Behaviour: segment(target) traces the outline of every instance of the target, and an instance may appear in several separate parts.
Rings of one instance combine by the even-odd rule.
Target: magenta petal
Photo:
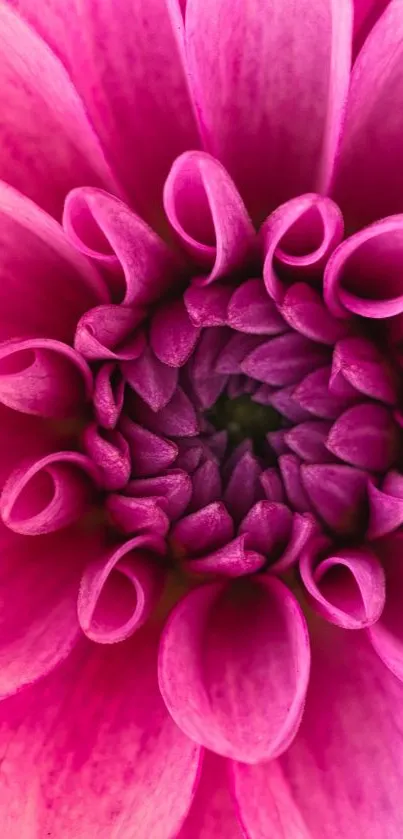
[[[240,764],[234,767],[235,792],[241,823],[249,839],[295,839],[354,839],[365,836],[375,839],[399,839],[403,829],[403,818],[401,804],[401,780],[403,773],[403,757],[401,724],[402,686],[385,668],[371,649],[363,633],[344,631],[318,620],[312,644],[312,671],[303,720],[297,736],[289,751],[278,760],[252,767]]]
[[[355,549],[349,548],[333,552],[331,543],[325,538],[321,537],[308,543],[303,553],[300,563],[300,569],[302,580],[310,596],[311,604],[325,619],[345,629],[358,630],[372,625],[379,619],[385,604],[385,576],[381,565],[375,554],[367,548]]]
[[[181,558],[197,557],[207,552],[212,552],[233,539],[234,533],[234,523],[223,503],[215,502],[183,518],[174,524],[171,533],[170,539],[175,555]]]
[[[325,363],[328,355],[327,348],[308,339],[296,332],[291,332],[274,338],[260,345],[247,356],[241,364],[241,368],[244,373],[269,385],[286,386],[295,383],[301,378]]]
[[[158,300],[161,294],[171,290],[178,281],[181,268],[181,263],[167,245],[145,222],[120,200],[102,190],[83,188],[73,191],[67,198],[64,214],[64,226],[76,248],[97,261],[104,262],[104,252],[115,257],[123,272],[124,278],[124,286],[122,303],[127,306],[147,304]],[[88,227],[88,216],[91,220],[91,240],[83,239]],[[82,212],[85,216],[86,224],[77,222]],[[101,239],[103,250],[99,251]],[[96,245],[92,240],[96,237]]]
[[[345,214],[349,227],[357,229],[375,220],[403,211],[402,193],[403,179],[401,172],[401,136],[400,121],[394,117],[401,101],[403,79],[401,71],[403,22],[399,0],[392,0],[370,33],[357,59],[353,70],[334,190],[336,199]]]
[[[192,739],[220,754],[252,764],[281,753],[294,738],[300,722],[309,674],[309,642],[304,618],[293,596],[280,581],[270,577],[256,577],[251,581],[227,585],[213,584],[197,588],[185,597],[172,612],[162,637],[159,661],[159,680],[161,692],[171,714],[183,731]],[[179,656],[181,667],[176,666]]]
[[[330,451],[341,459],[355,466],[365,469],[384,472],[394,464],[398,455],[398,428],[393,419],[392,414],[387,408],[376,403],[369,402],[354,406],[345,411],[333,425],[329,433],[327,445]]]
[[[371,480],[368,485],[368,494],[370,514],[368,530],[366,536],[370,539],[377,539],[399,528],[403,523],[403,477],[400,473],[391,471],[387,474],[380,488],[375,485]]]
[[[306,283],[294,283],[286,292],[280,310],[286,322],[295,330],[310,339],[326,345],[333,346],[335,342],[345,334],[346,327],[344,322],[336,319],[329,311],[325,305],[320,294]]]
[[[121,839],[132,839],[134,813],[136,839],[161,839],[177,835],[191,805],[199,772],[201,752],[176,726],[167,712],[159,693],[156,675],[157,640],[152,633],[143,629],[122,645],[98,645],[83,639],[69,659],[50,676],[1,705],[2,757],[4,772],[1,781],[1,821],[10,839],[28,835],[65,837],[81,835],[87,837],[120,835]]]
[[[241,332],[231,331],[229,339],[221,349],[216,359],[215,368],[216,373],[234,375],[243,373],[242,366],[243,362],[246,358],[255,348],[259,348],[264,342],[263,338],[257,335],[249,334],[244,334]]]
[[[120,529],[123,533],[128,534],[152,532],[159,536],[165,536],[169,529],[170,522],[168,517],[161,507],[161,498],[145,497],[138,498],[119,494],[108,494],[105,504],[106,509],[114,525]]]
[[[182,470],[178,469],[171,469],[165,473],[153,477],[141,478],[132,481],[128,484],[127,489],[128,494],[132,497],[139,498],[145,497],[158,498],[161,507],[171,519],[176,519],[183,515],[190,501],[192,493],[192,482],[190,476]]]
[[[84,449],[99,469],[99,478],[98,482],[101,487],[109,491],[114,491],[124,488],[128,481],[131,473],[131,463],[129,446],[123,435],[119,431],[100,428],[94,423],[90,423],[85,429],[82,436],[82,442]]]
[[[115,427],[117,423],[123,407],[125,384],[118,365],[113,363],[105,363],[100,368],[95,378],[93,400],[94,409],[97,421],[102,427],[111,429]]]
[[[379,319],[388,318],[403,312],[403,298],[400,268],[403,251],[403,215],[396,215],[376,223],[345,240],[337,249],[329,260],[324,277],[324,298],[331,312],[337,317],[347,318],[354,314],[369,318]]]
[[[265,335],[275,335],[287,331],[287,326],[272,299],[268,296],[262,279],[250,279],[243,283],[233,292],[228,309],[228,325],[234,329],[242,332]]]
[[[288,541],[291,531],[293,515],[289,508],[284,505],[263,500],[254,505],[240,524],[239,533],[246,535],[246,545],[254,550],[267,555],[267,559],[273,559],[271,552],[276,558],[276,551],[280,554]]]
[[[92,393],[92,374],[84,359],[70,347],[64,343],[47,339],[31,339],[24,341],[13,341],[0,344],[0,401],[9,407],[22,412],[47,417],[68,417],[77,412],[90,397]]]
[[[259,479],[265,495],[269,501],[278,502],[284,502],[285,498],[283,483],[278,470],[274,467],[270,467],[261,474]]]
[[[222,483],[220,469],[219,465],[213,460],[207,460],[195,470],[192,476],[192,496],[189,511],[194,511],[203,508],[212,503],[220,500],[222,496]]]
[[[0,499],[0,515],[5,524],[16,533],[35,536],[55,531],[73,523],[86,511],[91,495],[91,480],[98,484],[100,477],[96,466],[90,458],[76,452],[61,451],[44,457],[34,462],[23,462],[10,476],[3,487]]]
[[[217,575],[234,579],[248,575],[253,574],[262,569],[266,562],[265,558],[262,554],[246,548],[246,536],[238,536],[232,541],[226,544],[212,553],[197,558],[193,558],[185,562],[185,567],[188,572]]]
[[[239,522],[246,514],[253,504],[263,496],[259,479],[262,470],[260,464],[253,454],[246,451],[240,458],[232,470],[231,474],[226,487],[223,498],[225,503],[234,519]]]
[[[159,434],[175,437],[191,437],[196,435],[199,429],[198,422],[194,406],[181,387],[177,387],[173,395],[168,402],[156,413],[144,402],[136,401],[135,408],[135,418],[151,430]]]
[[[305,461],[312,463],[321,463],[335,460],[327,448],[326,443],[331,425],[329,422],[318,420],[309,420],[305,422],[297,425],[285,432],[285,441],[288,447],[300,458]]]
[[[60,218],[65,196],[69,189],[81,183],[103,185],[115,191],[116,184],[107,164],[97,136],[93,129],[85,108],[64,66],[35,32],[4,3],[0,11],[0,72],[2,80],[2,110],[4,117],[1,127],[1,146],[0,177],[24,193],[53,215]],[[33,121],[31,110],[35,102],[35,118]]]
[[[228,304],[232,295],[232,287],[215,281],[212,285],[202,286],[195,284],[191,285],[184,293],[184,301],[191,320],[194,325],[200,327],[208,327],[225,325],[227,322],[227,316]]]
[[[311,512],[312,508],[311,502],[302,480],[301,469],[303,463],[295,454],[287,454],[279,456],[279,466],[283,483],[287,498],[293,509],[301,513]]]
[[[208,283],[227,275],[235,269],[241,268],[251,253],[254,231],[243,203],[232,180],[222,165],[216,160],[204,152],[191,151],[184,154],[175,161],[173,165],[164,188],[164,203],[166,214],[181,243],[208,274],[204,282]]]
[[[132,466],[132,472],[134,477],[144,477],[158,474],[170,466],[176,459],[178,452],[176,445],[170,441],[156,435],[139,425],[133,422],[127,417],[123,415],[119,427],[128,443],[130,451]]]
[[[176,389],[178,378],[177,368],[162,363],[156,356],[150,346],[145,346],[141,355],[135,360],[121,363],[120,367],[125,380],[153,411],[160,411],[171,399]]]
[[[199,328],[193,325],[183,300],[178,300],[164,303],[157,311],[151,320],[150,333],[150,341],[151,347],[158,359],[165,364],[174,367],[179,367],[186,363],[194,348],[200,333]]]
[[[96,307],[86,312],[80,320],[77,326],[74,343],[76,350],[86,358],[92,361],[104,360],[123,361],[137,359],[143,351],[145,344],[145,338],[143,332],[138,329],[143,317],[143,310],[136,310],[129,307],[110,304]]]
[[[341,373],[352,386],[365,395],[394,406],[398,399],[398,386],[397,377],[392,368],[373,342],[360,337],[352,337],[340,340],[334,350],[332,368],[332,379]]]
[[[334,382],[331,377],[331,367],[322,367],[307,375],[293,391],[293,398],[300,411],[305,410],[307,416],[307,412],[325,419],[336,419],[342,411],[350,405],[360,400],[360,394],[345,380],[338,382],[338,392],[334,392],[333,386]]]
[[[254,220],[259,222],[276,206],[292,196],[314,189],[326,191],[330,179],[341,126],[341,116],[349,80],[352,16],[349,4],[334,5],[328,0],[306,0],[293,15],[287,6],[278,7],[273,0],[232,3],[227,0],[187,0],[185,21],[187,54],[190,82],[206,147],[223,162],[234,179]],[[233,21],[230,37],[224,37],[229,19]],[[283,50],[284,44],[292,45],[292,50]],[[250,112],[253,100],[253,120]]]
[[[292,385],[274,391],[263,404],[270,404],[282,415],[293,423],[303,422],[311,417],[311,414],[294,399],[295,387]],[[262,398],[262,389],[253,396],[259,395],[259,400]],[[270,387],[265,385],[264,388]],[[313,376],[314,374],[309,374]]]
[[[301,469],[301,475],[304,488],[313,507],[328,526],[337,533],[351,535],[365,522],[367,513],[367,493],[368,477],[365,472],[350,466],[342,465],[318,464],[320,465],[304,465]]]
[[[163,589],[164,573],[156,558],[155,553],[164,553],[164,541],[157,537],[144,535],[132,539],[108,553],[95,559],[87,565],[81,579],[78,601],[78,618],[83,632],[94,642],[104,644],[121,642],[138,630],[147,619],[156,605]]]
[[[206,752],[203,762],[203,767],[200,780],[193,803],[182,829],[175,839],[244,839],[235,811],[234,803],[230,791],[230,763],[224,759],[210,752]]]
[[[400,531],[378,542],[376,550],[383,564],[386,578],[386,604],[379,621],[369,629],[369,636],[375,650],[384,663],[399,680],[403,681],[403,631],[401,607],[401,595],[403,578],[402,571],[402,540],[403,532]]]
[[[353,52],[355,57],[362,47],[363,44],[370,33],[373,27],[391,0],[354,0],[354,18],[353,41]]]

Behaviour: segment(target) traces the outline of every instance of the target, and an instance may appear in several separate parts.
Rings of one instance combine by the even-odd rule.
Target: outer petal
[[[69,189],[82,183],[102,185],[114,191],[115,182],[104,158],[99,141],[89,121],[84,107],[63,65],[42,40],[16,15],[3,2],[0,9],[0,73],[2,81],[0,100],[1,112],[0,135],[0,177],[22,191],[52,214],[60,217],[65,196]]]
[[[385,664],[399,679],[403,682],[403,625],[401,603],[401,595],[403,582],[402,563],[403,531],[398,532],[378,543],[377,552],[383,561],[386,579],[386,605],[380,620],[369,631],[370,638],[376,651]]]
[[[354,18],[353,41],[353,49],[354,55],[358,53],[373,27],[391,0],[354,0]]]
[[[391,0],[390,4],[373,29],[360,53],[353,70],[342,143],[334,190],[335,198],[342,209],[349,227],[356,229],[382,217],[403,211],[403,185],[401,140],[402,124],[400,115],[403,92],[403,18],[400,0]]]
[[[156,644],[143,630],[128,642],[111,648],[97,646],[85,640],[67,662],[42,683],[1,705],[1,730],[2,762],[0,814],[3,830],[9,839],[41,839],[46,836],[68,839],[73,836],[128,839],[162,839],[176,835],[192,800],[201,751],[181,733],[166,712],[158,691],[155,668]]]
[[[185,21],[187,60],[191,86],[206,148],[222,161],[235,181],[254,220],[260,221],[276,206],[291,197],[312,190],[327,190],[339,135],[341,114],[348,84],[352,19],[350,3],[338,0],[308,0],[280,4],[272,0],[256,0],[246,3],[241,0],[187,0]]]
[[[228,762],[208,751],[204,759],[200,782],[190,811],[177,839],[241,839],[244,835],[237,820],[233,801],[229,789],[230,782]]]
[[[286,749],[294,737],[300,722],[309,674],[309,644],[304,618],[294,597],[278,579],[260,576],[247,583],[213,584],[197,588],[185,597],[173,611],[163,634],[160,652],[159,679],[162,694],[173,718],[191,738],[220,754],[251,763],[267,760]]]
[[[107,156],[125,189],[142,216],[161,225],[162,186],[173,160],[185,149],[198,147],[198,140],[185,80],[165,0],[133,0],[129,3],[112,4],[109,0],[67,0],[63,3],[45,0],[39,8],[35,0],[12,0],[48,41],[64,62],[84,102]]]
[[[401,716],[403,687],[384,667],[371,650],[362,635],[331,628],[319,623],[314,632],[313,649],[313,668],[303,722],[294,744],[280,760],[254,767],[239,764],[234,767],[236,795],[243,823],[249,839],[353,839],[359,836],[369,836],[373,839],[400,839],[403,829],[403,813],[401,805],[401,788],[403,772],[403,750]]]

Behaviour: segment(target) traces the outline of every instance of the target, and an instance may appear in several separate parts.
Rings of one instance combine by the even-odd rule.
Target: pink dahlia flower
[[[0,5],[0,485],[0,832],[8,839],[399,839],[403,836],[403,560],[403,4],[400,0],[151,0],[1,0]]]

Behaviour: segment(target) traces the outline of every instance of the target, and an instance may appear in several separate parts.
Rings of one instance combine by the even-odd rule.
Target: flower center
[[[272,406],[259,404],[253,401],[249,395],[245,394],[235,398],[231,398],[225,394],[220,396],[212,408],[205,413],[207,417],[217,430],[227,431],[229,446],[233,448],[246,439],[251,440],[256,454],[263,455],[267,447],[267,433],[278,430],[282,425],[282,417]]]

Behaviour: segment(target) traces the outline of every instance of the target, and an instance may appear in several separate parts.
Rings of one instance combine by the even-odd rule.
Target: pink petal
[[[208,275],[203,282],[211,282],[243,266],[250,255],[254,236],[254,231],[243,203],[234,184],[223,166],[216,160],[206,153],[193,151],[184,154],[175,161],[170,172],[164,188],[164,205],[167,216],[180,242]]]
[[[375,25],[358,57],[353,69],[343,135],[335,182],[335,198],[344,212],[350,229],[356,229],[376,220],[403,211],[402,195],[403,179],[401,172],[401,132],[400,121],[396,117],[401,99],[403,79],[402,69],[402,43],[403,23],[400,0],[391,0],[386,10]]]
[[[109,3],[90,1],[82,8],[78,8],[74,0],[68,0],[61,5],[45,0],[39,11],[35,0],[16,0],[22,11],[64,62],[111,164],[138,212],[151,223],[162,225],[162,186],[173,160],[186,148],[198,148],[199,142],[188,94],[185,75],[176,43],[175,33],[165,0],[136,0],[130,5],[112,9]],[[80,183],[89,183],[88,178]]]
[[[326,445],[332,453],[341,459],[360,468],[383,472],[392,466],[397,460],[399,449],[399,432],[390,411],[383,406],[373,402],[367,402],[349,408],[336,421],[330,430]]]
[[[23,461],[9,477],[2,489],[0,500],[0,514],[3,521],[10,529],[17,533],[36,536],[64,528],[79,519],[87,509],[91,496],[91,482],[99,484],[99,474],[96,466],[91,459],[77,452],[60,451],[35,460]]]
[[[150,346],[146,345],[142,353],[137,359],[127,362],[123,362],[120,367],[125,380],[153,411],[160,411],[172,398],[176,388],[178,379],[178,373],[176,368],[162,363],[155,355]]]
[[[402,530],[384,539],[377,544],[377,551],[383,563],[386,579],[386,601],[385,608],[378,622],[369,629],[369,636],[376,652],[388,668],[399,680],[403,682],[403,630],[401,606],[402,576]]]
[[[232,287],[215,281],[213,284],[200,286],[195,283],[188,288],[184,294],[184,301],[191,320],[197,326],[209,327],[225,325],[227,321],[227,314],[228,304],[232,294]]]
[[[354,19],[353,42],[353,50],[355,56],[359,52],[363,44],[370,33],[373,27],[391,0],[354,0]]]
[[[294,454],[280,455],[278,463],[283,483],[287,498],[293,509],[301,513],[311,512],[312,508],[311,500],[307,492],[302,479],[301,467],[303,466],[303,462]]]
[[[177,519],[184,513],[190,501],[192,493],[192,482],[190,476],[182,470],[178,469],[171,469],[164,474],[160,474],[156,476],[136,479],[130,482],[127,487],[127,492],[131,497],[140,498],[158,498],[162,509],[166,512],[170,519]]]
[[[178,452],[176,445],[170,441],[156,435],[139,425],[133,422],[127,417],[123,415],[119,427],[128,443],[130,451],[132,466],[132,472],[134,477],[144,477],[158,474],[168,468],[176,459]]]
[[[243,362],[250,353],[264,344],[264,338],[253,334],[245,334],[241,332],[231,331],[229,338],[217,356],[215,366],[216,373],[234,375],[243,373],[242,366]]]
[[[254,220],[259,222],[275,207],[290,197],[315,189],[327,191],[340,131],[340,121],[349,78],[352,15],[348,3],[334,4],[328,0],[308,0],[298,7],[298,12],[292,15],[285,5],[279,6],[272,0],[231,3],[226,0],[187,0],[185,23],[187,54],[190,82],[206,147],[222,161],[234,179]]]
[[[83,632],[94,642],[108,644],[123,641],[140,628],[148,618],[156,605],[162,593],[164,578],[164,572],[158,561],[156,554],[164,552],[164,543],[162,539],[145,535],[130,540],[87,564],[81,580],[78,598],[78,618]]]
[[[266,760],[283,751],[294,737],[300,722],[309,673],[309,644],[304,618],[293,596],[280,581],[269,577],[255,577],[252,582],[226,585],[214,584],[196,588],[177,605],[170,617],[162,638],[159,663],[159,682],[164,699],[174,719],[189,737],[220,754],[249,763]]]
[[[305,410],[305,417],[310,415],[306,412],[325,419],[336,419],[342,411],[355,402],[360,401],[360,395],[345,379],[342,383],[342,390],[338,381],[338,391],[334,393],[331,366],[324,366],[307,375],[293,391],[293,398],[300,411]]]
[[[301,422],[310,418],[311,414],[294,399],[295,387],[292,385],[274,391],[268,400],[268,403],[278,411],[283,416],[292,422]],[[310,376],[314,376],[316,374],[309,374]],[[267,388],[269,386],[262,386]]]
[[[114,526],[120,529],[124,534],[131,534],[148,532],[152,532],[159,536],[165,536],[169,530],[170,522],[168,516],[161,507],[161,498],[145,497],[138,498],[120,494],[109,494],[106,499],[105,507]]]
[[[325,305],[320,294],[306,283],[294,283],[286,292],[280,309],[281,313],[288,324],[295,330],[310,339],[326,345],[333,346],[335,342],[345,334],[346,326],[344,322],[336,319],[329,311]]]
[[[378,319],[387,318],[403,312],[403,298],[400,268],[403,251],[403,215],[396,215],[376,223],[345,240],[336,250],[327,265],[324,277],[324,298],[331,312],[337,317],[347,318],[356,313],[362,317]]]
[[[69,655],[80,635],[76,607],[80,576],[86,558],[91,556],[94,546],[85,534],[74,531],[33,539],[14,534],[0,524],[0,543],[2,557],[0,579],[1,614],[2,628],[0,648],[1,652],[0,695],[2,699],[35,681],[52,670]]]
[[[301,474],[304,489],[313,507],[328,526],[337,533],[344,535],[352,535],[365,525],[367,514],[367,495],[368,477],[365,472],[350,466],[342,465],[318,464],[320,465],[302,465]]]
[[[176,437],[191,437],[197,435],[199,429],[198,422],[194,406],[181,387],[177,387],[169,402],[156,413],[153,412],[145,402],[136,401],[135,406],[135,417],[139,422],[158,434]]]
[[[0,310],[7,316],[2,318],[0,336],[2,340],[24,336],[54,338],[71,343],[78,318],[89,308],[107,300],[107,291],[100,277],[87,261],[69,244],[59,224],[35,205],[5,184],[0,183],[0,247],[2,255],[0,271]]]
[[[320,285],[324,269],[331,253],[343,238],[343,219],[339,209],[333,201],[315,194],[307,194],[291,200],[278,208],[271,214],[263,226],[261,234],[265,256],[263,275],[267,291],[277,304],[282,304],[289,281],[305,280]]]
[[[125,487],[130,477],[131,469],[130,449],[126,440],[120,432],[115,430],[106,430],[100,427],[95,423],[91,423],[85,427],[82,437],[82,444],[84,449],[99,470],[99,483],[102,488],[112,492]]]
[[[233,468],[224,493],[223,499],[230,513],[237,522],[241,521],[252,505],[262,497],[261,485],[259,480],[262,469],[257,459],[254,455],[247,451],[242,456]]]
[[[120,835],[120,839],[131,839],[135,830],[136,839],[162,839],[177,835],[188,811],[195,791],[201,755],[200,749],[181,733],[169,716],[160,697],[156,677],[156,639],[143,630],[124,643],[117,645],[95,645],[85,639],[64,665],[39,684],[2,704],[1,728],[3,769],[1,796],[1,822],[9,839],[21,839],[22,835],[69,837],[81,835],[87,837]]]
[[[64,343],[47,339],[30,339],[25,341],[13,341],[0,344],[0,402],[15,410],[46,417],[67,417],[76,414],[90,398],[92,393],[92,374],[84,359],[70,347]]]
[[[302,580],[310,596],[311,604],[316,611],[329,621],[345,629],[358,630],[376,623],[379,619],[385,604],[385,579],[382,567],[375,554],[367,548],[354,549],[348,548],[336,552],[332,550],[332,545],[326,538],[320,537],[308,544],[303,553],[300,562],[300,569]]]
[[[376,839],[400,839],[403,829],[403,817],[401,805],[401,780],[403,773],[403,757],[401,725],[402,686],[387,671],[371,650],[362,633],[351,633],[329,626],[318,620],[312,652],[312,672],[303,721],[297,737],[288,752],[278,760],[252,767],[238,764],[234,767],[236,797],[242,825],[249,839],[297,839],[355,839],[364,835]]]
[[[71,192],[66,200],[63,219],[64,226],[71,240],[77,249],[97,262],[105,265],[105,252],[109,263],[112,257],[115,269],[119,267],[123,273],[123,283],[120,279],[118,284],[123,285],[122,303],[129,306],[158,301],[161,294],[172,290],[180,275],[181,263],[163,240],[135,213],[126,204],[102,190],[90,188],[81,188]],[[113,291],[116,291],[116,278],[113,278]]]
[[[138,328],[142,321],[143,314],[141,310],[137,311],[127,306],[109,304],[95,307],[84,314],[78,323],[74,341],[75,349],[88,360],[95,361],[103,360],[124,361],[130,361],[141,356],[146,343],[143,331]]]
[[[170,540],[175,556],[182,557],[196,557],[215,550],[232,540],[234,535],[234,523],[223,503],[216,502],[186,516],[174,524],[170,536]]]
[[[221,499],[222,495],[222,484],[220,468],[218,464],[212,460],[207,460],[204,464],[200,465],[195,471],[192,476],[192,496],[189,511],[198,510]]]
[[[365,338],[357,337],[348,337],[339,341],[334,350],[332,368],[332,379],[341,374],[355,388],[363,394],[395,406],[398,398],[398,386],[397,377],[392,367],[375,344]]]
[[[229,775],[230,765],[226,760],[210,752],[206,752],[198,788],[189,813],[183,826],[176,839],[243,839],[240,826],[236,817],[234,804],[230,792],[230,779]]]
[[[262,344],[250,353],[241,364],[241,368],[244,373],[269,385],[286,386],[295,383],[301,378],[325,363],[328,353],[327,348],[310,340],[294,331],[270,340]]]
[[[186,570],[191,573],[210,574],[231,578],[236,578],[255,573],[263,568],[266,561],[265,557],[261,554],[255,551],[246,549],[246,536],[238,536],[232,541],[213,552],[197,558],[193,558],[184,563]]]
[[[306,515],[292,514],[288,507],[281,503],[262,501],[255,504],[240,525],[239,532],[246,534],[246,546],[265,555],[269,564],[267,570],[273,573],[279,573],[293,566],[297,561],[301,552],[314,530],[315,523],[313,517]]]
[[[259,479],[266,497],[270,501],[282,503],[285,499],[283,484],[279,472],[276,468],[272,467],[262,472]]]
[[[333,456],[326,447],[326,443],[331,425],[329,422],[318,420],[309,420],[305,422],[297,425],[285,432],[285,441],[288,447],[299,457],[307,462],[314,463],[328,462],[334,460]]]
[[[198,339],[200,330],[192,323],[182,298],[174,301],[164,303],[157,311],[151,320],[150,331],[150,341],[151,347],[158,359],[165,364],[174,367],[180,367],[184,365],[192,353]]]
[[[392,471],[388,473],[382,483],[381,488],[377,487],[371,480],[368,485],[368,495],[370,512],[369,523],[367,534],[367,538],[371,539],[377,539],[399,528],[403,523],[403,477],[400,473]]]
[[[287,327],[279,311],[266,292],[262,279],[250,279],[243,283],[233,292],[228,309],[228,325],[236,330],[247,333],[267,335],[275,335],[287,331]]]
[[[105,428],[114,428],[116,425],[123,407],[125,384],[118,365],[113,363],[105,363],[100,368],[95,378],[93,400],[94,409],[96,418],[99,424]]]
[[[115,190],[116,183],[106,162],[99,141],[77,92],[65,68],[38,35],[4,4],[0,10],[0,70],[2,81],[2,108],[0,177],[35,201],[51,214],[60,218],[65,196],[69,189],[83,183],[100,185]],[[35,110],[35,120],[31,119],[33,105]]]

